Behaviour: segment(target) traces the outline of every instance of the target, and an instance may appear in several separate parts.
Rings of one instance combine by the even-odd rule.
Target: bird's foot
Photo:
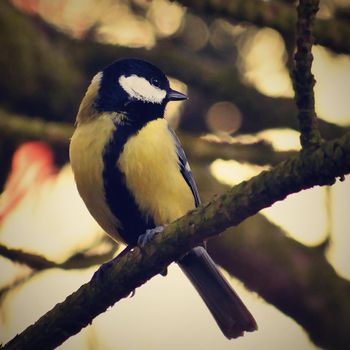
[[[156,234],[160,233],[164,230],[164,226],[158,226],[154,228],[146,230],[147,231],[143,234],[139,236],[138,241],[138,245],[140,248],[144,248],[147,243],[151,241]]]
[[[140,235],[138,239],[138,246],[142,249],[146,246],[148,242],[149,242],[153,239],[155,235],[160,233],[164,230],[164,226],[158,226],[154,228],[146,230],[145,234]],[[166,267],[159,273],[163,276],[166,276],[167,274],[167,267]]]

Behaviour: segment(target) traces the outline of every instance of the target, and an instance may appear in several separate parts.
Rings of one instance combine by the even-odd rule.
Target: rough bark
[[[311,71],[312,61],[313,63],[312,47],[314,43],[313,29],[313,25],[319,6],[319,1],[315,1],[301,0],[297,8],[298,16],[297,24],[296,43],[295,66],[293,73],[293,78],[296,104],[298,107],[298,116],[300,132],[301,132],[300,138],[302,147],[317,147],[322,141],[321,135],[318,126],[318,121],[315,109],[314,86],[316,81]]]

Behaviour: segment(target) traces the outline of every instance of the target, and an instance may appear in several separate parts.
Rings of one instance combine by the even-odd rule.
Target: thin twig
[[[72,269],[82,269],[90,267],[96,265],[101,264],[106,261],[112,258],[118,246],[117,244],[112,244],[107,252],[105,252],[98,254],[85,254],[80,252],[67,259],[67,260],[61,263],[57,263],[46,258],[40,255],[29,253],[19,249],[12,249],[0,244],[0,255],[14,262],[26,265],[32,269],[38,271],[46,269],[55,268],[59,268],[67,270]]]
[[[49,260],[42,256],[30,253],[25,252],[19,249],[13,249],[9,248],[2,244],[0,244],[0,255],[14,262],[27,265],[29,267],[35,270],[41,270],[58,266],[55,262]]]
[[[30,118],[20,115],[11,113],[4,110],[0,109],[0,132],[9,135],[16,135],[17,137],[21,137],[25,139],[30,138],[41,140],[60,145],[67,145],[73,132],[73,127],[71,124],[59,122],[48,122],[39,118]]]
[[[19,277],[16,278],[13,282],[8,284],[8,285],[3,286],[0,290],[0,306],[7,294],[17,287],[18,287],[28,282],[35,274],[35,272],[30,270],[28,270],[28,272],[26,275]]]
[[[312,29],[315,17],[319,7],[319,0],[300,0],[297,10],[298,14],[296,41],[297,50],[295,56],[295,68],[293,71],[293,77],[296,103],[299,109],[298,116],[301,134],[300,138],[302,147],[305,148],[319,146],[322,141],[317,122],[317,116],[315,110],[314,92],[313,88],[315,84],[315,79],[311,71],[313,56],[311,51],[314,40]]]

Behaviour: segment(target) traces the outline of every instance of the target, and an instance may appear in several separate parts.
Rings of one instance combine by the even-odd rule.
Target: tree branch
[[[291,5],[276,1],[249,0],[251,1],[240,0],[175,0],[178,2],[201,14],[213,16],[219,16],[232,21],[236,21],[249,22],[258,26],[265,26],[273,28],[280,32],[287,40],[293,36],[296,20],[294,9]],[[338,53],[350,53],[350,28],[347,21],[332,18],[328,20],[317,19],[315,25],[315,31],[316,43],[328,47]]]
[[[197,163],[208,164],[218,159],[229,160],[235,160],[239,162],[245,162],[258,165],[275,165],[293,156],[298,152],[294,151],[278,151],[274,150],[271,144],[262,140],[247,144],[236,142],[229,142],[224,140],[214,141],[207,138],[194,136],[180,130],[178,133],[179,137],[188,157],[191,161],[191,164]]]
[[[295,68],[293,71],[293,78],[296,103],[299,109],[298,116],[301,134],[300,138],[302,147],[317,147],[322,141],[320,133],[318,128],[315,107],[314,93],[313,89],[315,82],[311,69],[313,58],[312,51],[311,51],[314,40],[312,32],[312,27],[319,4],[319,0],[300,0],[297,8],[298,16],[297,27],[296,44],[297,50],[295,56]]]
[[[318,185],[328,185],[334,183],[336,177],[340,177],[350,172],[350,133],[341,138],[324,144],[316,150],[307,150],[297,156],[278,165],[274,169],[264,172],[248,181],[243,182],[218,198],[203,206],[189,213],[168,226],[163,232],[156,236],[142,250],[138,247],[117,258],[105,268],[98,278],[94,277],[90,282],[82,286],[62,303],[58,304],[50,311],[22,333],[5,345],[4,349],[51,349],[65,341],[68,337],[77,333],[97,316],[120,299],[125,297],[132,291],[160,272],[173,261],[177,260],[191,248],[203,241],[219,233],[230,226],[236,225],[245,219],[277,201],[284,199],[288,195]]]
[[[26,265],[32,269],[39,271],[51,268],[58,268],[67,270],[72,269],[82,269],[90,267],[95,265],[99,265],[112,258],[118,246],[114,243],[108,251],[102,253],[92,254],[78,253],[72,256],[62,263],[58,263],[50,260],[40,255],[29,253],[19,249],[12,249],[0,244],[0,255],[14,262]]]
[[[11,135],[18,139],[22,139],[26,140],[31,139],[42,140],[52,144],[67,146],[74,129],[72,125],[68,123],[58,122],[49,122],[39,118],[29,118],[25,116],[19,115],[0,109],[0,134],[6,136]]]
[[[12,249],[7,247],[0,243],[0,255],[14,262],[27,265],[29,267],[35,270],[41,270],[58,266],[55,262],[49,260],[42,256],[25,252],[21,250],[17,249]]]
[[[0,306],[3,300],[3,299],[6,295],[8,293],[17,287],[18,287],[28,282],[35,274],[33,271],[29,271],[26,275],[18,277],[12,282],[0,288]],[[0,349],[2,349],[1,344],[0,345]]]
[[[194,136],[188,133],[179,131],[178,134],[184,147],[187,151],[188,158],[203,163],[209,163],[217,159],[231,160],[232,159],[259,165],[264,165],[268,164],[275,165],[297,153],[293,151],[275,151],[271,145],[264,141],[258,141],[250,144],[234,143],[223,141],[216,142]],[[14,139],[26,140],[31,139],[41,140],[53,145],[68,146],[70,138],[73,133],[74,129],[72,125],[68,123],[63,123],[48,122],[39,118],[30,118],[5,111],[0,108],[0,134],[10,136]]]

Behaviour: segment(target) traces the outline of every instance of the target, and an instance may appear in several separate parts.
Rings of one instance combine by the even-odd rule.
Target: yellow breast
[[[88,209],[91,214],[103,229],[116,240],[121,241],[117,231],[119,223],[110,210],[105,200],[103,177],[103,171],[104,167],[103,158],[103,152],[106,144],[110,139],[115,129],[115,126],[110,115],[106,114],[98,118],[82,124],[77,127],[72,137],[70,145],[70,160],[78,190]]]
[[[166,119],[157,119],[149,123],[139,131],[139,133],[128,140],[118,161],[118,165],[121,171],[125,174],[126,184],[129,190],[133,194],[138,205],[142,212],[146,213],[152,216],[156,225],[163,225],[171,222],[187,213],[188,210],[193,209],[195,205],[192,193],[188,185],[180,173],[175,145],[171,135],[168,129],[168,125]]]

